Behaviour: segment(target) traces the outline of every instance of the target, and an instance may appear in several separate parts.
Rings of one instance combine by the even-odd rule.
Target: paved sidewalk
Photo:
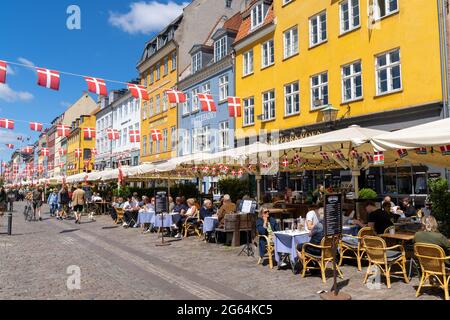
[[[255,257],[237,256],[242,248],[232,248],[203,242],[194,237],[172,242],[170,246],[164,247],[155,246],[161,241],[156,234],[141,235],[140,229],[127,229],[114,225],[109,216],[98,216],[96,222],[90,222],[84,217],[81,225],[76,225],[72,220],[58,221],[44,213],[42,222],[25,222],[22,214],[24,203],[16,203],[13,224],[13,236],[6,235],[6,217],[0,218],[0,299],[223,299],[319,299],[318,291],[331,289],[332,277],[324,285],[318,275],[302,278],[288,270],[271,270],[266,266],[257,266]],[[378,289],[370,289],[362,284],[365,268],[359,273],[354,265],[344,265],[342,270],[348,283],[343,290],[355,299],[414,299],[418,278],[414,277],[409,285],[400,280],[393,280],[392,289],[387,289],[383,281]],[[67,272],[72,265],[81,270],[80,289],[69,290],[66,282],[73,278],[73,274]],[[416,299],[443,299],[443,293],[439,290],[432,290]]]

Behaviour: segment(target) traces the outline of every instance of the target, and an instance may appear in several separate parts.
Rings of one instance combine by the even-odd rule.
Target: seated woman
[[[269,241],[273,242],[272,241],[273,237],[273,231],[279,231],[279,227],[274,218],[270,216],[270,210],[266,207],[262,207],[260,210],[259,216],[256,222],[256,229],[259,235],[264,235],[268,237]],[[261,237],[259,239],[259,251],[261,259],[265,255],[267,242],[265,238]]]
[[[414,241],[416,243],[423,243],[434,244],[440,246],[445,252],[446,256],[450,255],[450,241],[442,234],[438,230],[438,225],[436,219],[432,216],[426,216],[421,219],[422,227],[422,231],[420,231],[415,234]],[[445,264],[450,268],[450,261],[448,259]]]
[[[155,199],[154,197],[150,199],[149,197],[143,195],[142,199],[143,201],[143,205],[139,211],[139,215],[150,213],[155,213]],[[147,233],[151,232],[151,227],[150,223],[147,223],[147,222],[142,224],[142,233],[146,234]],[[138,216],[138,220],[141,221],[141,220]]]
[[[175,238],[181,238],[181,234],[180,231],[186,220],[187,220],[188,223],[198,223],[199,211],[197,208],[195,199],[191,198],[186,201],[188,207],[187,211],[183,214],[182,214],[177,226],[179,231],[177,235],[175,235]]]

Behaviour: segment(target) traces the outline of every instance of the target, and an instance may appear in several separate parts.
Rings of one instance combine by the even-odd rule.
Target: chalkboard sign
[[[338,235],[342,234],[342,194],[324,194],[324,232],[325,236],[329,236]]]
[[[168,211],[168,202],[167,193],[163,191],[162,192],[158,192],[156,196],[156,206],[155,210],[157,214],[163,213],[167,213]]]

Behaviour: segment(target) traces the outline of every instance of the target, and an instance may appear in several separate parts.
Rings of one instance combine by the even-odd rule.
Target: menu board
[[[338,235],[342,234],[342,194],[324,194],[324,235],[327,236]]]
[[[157,214],[163,213],[167,213],[168,211],[168,204],[167,193],[163,191],[162,192],[158,192],[156,195],[156,203],[155,210]]]

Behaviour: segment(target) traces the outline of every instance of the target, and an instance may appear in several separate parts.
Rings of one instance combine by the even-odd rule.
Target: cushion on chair
[[[358,239],[353,238],[344,236],[342,239],[342,242],[346,245],[348,246],[356,249],[358,246]]]
[[[391,250],[387,250],[386,254],[387,256],[387,260],[390,261],[388,262],[393,261],[401,257],[402,253],[399,251]]]

